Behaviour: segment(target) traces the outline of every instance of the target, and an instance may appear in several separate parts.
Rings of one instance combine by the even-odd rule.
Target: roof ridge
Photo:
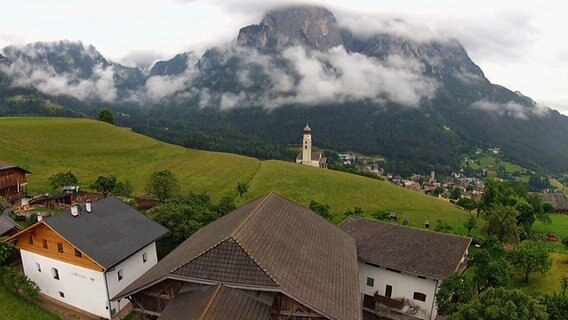
[[[219,283],[216,288],[215,291],[209,300],[203,311],[198,319],[199,320],[205,319],[204,317],[209,310],[219,292],[223,286],[223,284],[221,283]]]
[[[235,237],[241,230],[256,214],[265,204],[268,200],[268,199],[272,197],[274,193],[272,192],[271,192],[264,196],[264,197],[261,201],[254,209],[229,235],[229,237],[231,237],[235,238]]]
[[[235,238],[231,237],[235,242],[245,253],[267,276],[279,287],[281,287],[281,285],[277,279],[261,265],[247,249]]]

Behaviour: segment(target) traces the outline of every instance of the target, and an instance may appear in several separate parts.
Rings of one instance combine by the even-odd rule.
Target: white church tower
[[[322,168],[327,168],[327,159],[323,156],[321,152],[312,152],[312,133],[311,129],[307,123],[303,131],[303,135],[302,152],[298,154],[296,159],[296,163],[306,165]]]
[[[302,160],[302,164],[311,165],[312,157],[312,144],[311,129],[307,123],[306,125],[303,132],[303,139]]]

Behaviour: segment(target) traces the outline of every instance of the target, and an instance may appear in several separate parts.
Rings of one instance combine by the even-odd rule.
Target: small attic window
[[[77,257],[82,257],[82,253],[78,250],[75,248],[74,250],[76,258]]]
[[[64,252],[62,243],[57,243],[58,252],[62,253]]]
[[[32,244],[33,246],[33,235],[30,233],[28,233],[27,236],[28,240],[28,244]]]
[[[123,278],[123,270],[121,270],[123,269],[119,270],[117,274],[118,278],[118,281],[121,281]]]

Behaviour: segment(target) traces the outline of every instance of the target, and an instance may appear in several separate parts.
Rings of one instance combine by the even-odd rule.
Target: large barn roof
[[[357,253],[360,260],[375,265],[440,280],[444,279],[456,272],[471,242],[471,238],[414,228],[357,217],[350,215],[339,227],[356,239],[357,247]]]
[[[277,194],[270,193],[243,206],[201,229],[183,243],[144,275],[114,298],[120,298],[133,294],[162,280],[168,276],[207,280],[219,283],[237,284],[263,289],[278,290],[330,319],[360,319],[361,310],[360,305],[357,258],[355,242],[350,236],[308,209]]]

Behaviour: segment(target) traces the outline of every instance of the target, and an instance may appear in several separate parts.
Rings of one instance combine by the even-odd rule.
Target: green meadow
[[[78,178],[82,188],[86,188],[100,175],[114,175],[120,180],[130,180],[137,194],[143,194],[147,179],[152,172],[167,169],[175,173],[179,180],[183,191],[207,191],[215,200],[227,194],[237,197],[236,182],[249,183],[249,191],[241,198],[237,198],[238,205],[271,191],[279,193],[307,206],[312,200],[329,204],[336,223],[341,221],[346,210],[359,206],[369,216],[377,209],[398,212],[399,222],[406,218],[411,226],[421,227],[425,220],[429,220],[433,228],[439,218],[452,226],[455,232],[466,233],[463,225],[467,218],[467,213],[445,200],[428,196],[377,180],[351,174],[303,166],[284,161],[265,161],[238,155],[189,149],[161,142],[106,123],[85,119],[45,118],[0,118],[0,160],[15,163],[32,172],[29,178],[29,190],[35,192],[52,192],[48,178],[58,172],[72,171]]]

